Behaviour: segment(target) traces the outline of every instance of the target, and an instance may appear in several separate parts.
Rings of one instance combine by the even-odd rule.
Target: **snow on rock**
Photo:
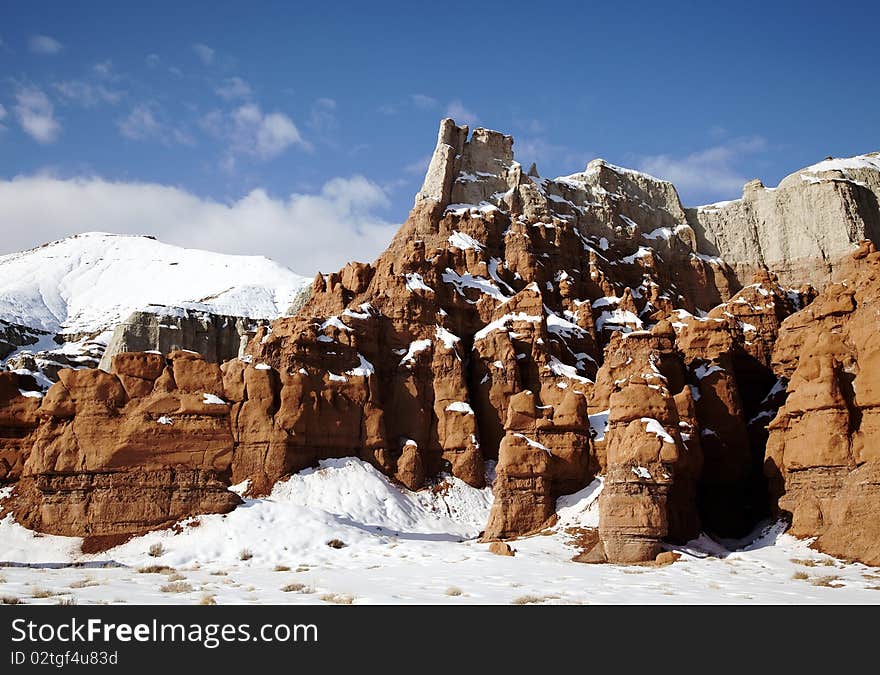
[[[475,249],[473,250],[482,250],[485,246],[467,234],[454,230],[452,235],[447,238],[450,245],[463,250]]]
[[[599,441],[603,441],[607,430],[610,410],[606,410],[588,416],[591,429],[594,434],[594,440]]]
[[[861,155],[857,156],[844,158],[833,158],[822,161],[807,167],[800,172],[803,174],[815,174],[828,171],[840,171],[845,174],[847,170],[860,169],[871,169],[880,171],[880,155]]]
[[[351,332],[352,330],[350,327],[343,323],[339,317],[334,315],[330,317],[320,324],[319,330],[324,331],[329,327],[333,327],[346,332]]]
[[[446,349],[454,349],[455,344],[460,341],[459,337],[455,335],[445,328],[438,325],[435,331],[435,336],[437,340],[441,341]]]
[[[137,310],[153,305],[178,306],[220,314],[258,318],[273,318],[281,315],[310,280],[264,257],[227,255],[165,244],[150,237],[94,233],[86,233],[53,242],[31,250],[0,256],[0,319],[54,333],[92,333],[111,328]]]
[[[506,331],[508,322],[515,321],[535,323],[541,323],[542,316],[524,314],[524,312],[508,313],[498,319],[487,324],[481,329],[474,334],[474,342],[485,338],[492,332],[496,330]]]
[[[359,365],[352,369],[345,372],[350,376],[367,377],[375,373],[375,369],[372,363],[365,359],[362,354],[358,353]]]
[[[598,476],[588,485],[577,492],[559,497],[556,502],[557,523],[555,529],[559,530],[571,527],[578,527],[597,528],[599,524],[599,511],[598,502],[604,483],[604,478]]]
[[[470,415],[474,415],[474,411],[468,403],[461,401],[456,401],[449,404],[445,409],[445,411],[450,412],[459,412],[464,413]]]
[[[675,444],[673,439],[658,420],[651,418],[643,417],[640,421],[646,424],[646,432],[656,434],[664,443]]]
[[[425,283],[421,275],[417,273],[409,273],[404,275],[406,280],[406,287],[409,291],[414,292],[419,290],[423,290],[427,292],[434,293],[433,289],[426,284]]]
[[[703,379],[714,373],[719,372],[725,372],[723,368],[717,365],[713,364],[704,364],[697,367],[694,372],[698,379]]]
[[[576,324],[552,313],[548,313],[546,320],[547,328],[549,332],[559,335],[565,338],[588,336],[588,332]]]
[[[402,366],[412,362],[414,359],[416,354],[427,349],[431,346],[432,341],[427,339],[422,340],[416,340],[411,342],[407,351],[398,364]]]
[[[509,298],[503,294],[493,282],[483,277],[473,275],[469,273],[460,274],[451,268],[447,268],[441,277],[443,282],[452,284],[458,294],[466,298],[465,289],[475,289],[484,294],[488,295],[497,301],[502,302],[506,302]],[[468,302],[476,302],[468,299]]]
[[[632,472],[638,477],[644,479],[649,479],[652,477],[650,471],[644,467],[640,466],[636,466],[631,468]]]
[[[552,454],[551,450],[541,443],[521,433],[514,433],[513,436],[524,439],[528,446],[536,448],[542,450],[546,451],[548,454]]]
[[[551,355],[549,363],[546,367],[555,375],[568,378],[583,383],[592,383],[592,380],[580,374],[575,366],[565,364],[556,357]]]
[[[607,310],[602,311],[595,323],[597,332],[607,327],[611,329],[629,332],[634,325],[636,329],[641,329],[643,324],[640,318],[632,312],[626,310],[616,309],[611,311]]]

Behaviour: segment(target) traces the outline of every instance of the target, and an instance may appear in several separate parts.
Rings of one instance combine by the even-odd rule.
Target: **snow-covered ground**
[[[243,604],[280,603],[489,603],[512,604],[555,603],[880,603],[880,569],[833,560],[770,525],[743,548],[732,552],[705,536],[680,549],[682,559],[666,567],[587,565],[570,561],[576,553],[573,528],[596,526],[601,480],[558,501],[559,523],[552,532],[514,541],[515,557],[490,555],[487,545],[476,540],[491,507],[490,489],[476,490],[451,477],[417,493],[399,489],[371,467],[355,459],[328,460],[277,485],[268,499],[251,499],[229,515],[201,516],[173,529],[142,536],[100,555],[81,555],[79,539],[34,534],[5,517],[0,524],[0,598],[28,603],[196,603]]]
[[[0,256],[0,319],[53,333],[75,334],[92,333],[112,328],[135,311],[151,304],[194,308],[215,313],[256,318],[274,318],[283,313],[301,289],[311,281],[264,257],[227,255],[169,245],[149,237],[86,232],[27,251]]]

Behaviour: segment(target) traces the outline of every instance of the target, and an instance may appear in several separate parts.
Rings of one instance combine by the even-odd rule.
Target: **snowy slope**
[[[151,304],[189,307],[217,313],[255,318],[273,318],[282,314],[299,291],[311,281],[264,257],[226,255],[169,245],[148,237],[86,232],[27,251],[0,256],[0,319],[56,333],[94,333],[110,329],[135,311]]]
[[[554,604],[568,603],[880,603],[880,570],[838,560],[817,552],[773,526],[741,542],[724,542],[728,548],[704,536],[678,549],[683,558],[668,567],[581,564],[570,561],[579,550],[568,528],[595,527],[601,480],[557,501],[558,525],[551,531],[513,541],[515,557],[495,556],[478,537],[492,502],[491,488],[475,489],[450,476],[434,487],[416,492],[398,488],[370,465],[353,458],[327,460],[276,485],[268,498],[250,500],[228,515],[207,515],[185,521],[181,527],[149,533],[102,554],[86,555],[79,551],[82,539],[41,535],[25,530],[7,514],[0,522],[0,598],[15,597],[28,604],[52,604],[73,599],[79,603],[164,603],[195,604],[209,600],[222,604],[301,603],[454,603]],[[345,544],[340,548],[327,546],[335,538]],[[0,503],[10,491],[0,488]],[[161,547],[155,556],[148,553],[152,546]]]

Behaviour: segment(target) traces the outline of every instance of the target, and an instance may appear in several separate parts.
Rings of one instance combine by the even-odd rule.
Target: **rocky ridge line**
[[[729,536],[744,534],[774,507],[785,508],[786,475],[765,477],[767,425],[784,401],[788,376],[775,365],[777,337],[788,321],[805,320],[803,335],[815,329],[809,313],[815,290],[781,284],[773,270],[761,270],[743,287],[735,271],[702,244],[670,183],[595,160],[580,174],[549,180],[522,171],[513,158],[511,137],[443,121],[426,180],[410,215],[386,251],[373,264],[351,263],[341,271],[315,277],[311,297],[299,312],[258,330],[242,358],[225,363],[220,371],[178,354],[155,365],[148,378],[128,372],[126,362],[145,355],[117,355],[113,370],[126,395],[112,399],[66,376],[47,394],[47,401],[100,397],[111,418],[150,430],[156,450],[132,449],[107,435],[82,432],[91,444],[75,446],[47,429],[76,434],[78,411],[41,404],[36,437],[46,437],[23,462],[13,502],[17,517],[47,531],[66,525],[31,515],[70,499],[65,481],[91,474],[86,458],[101,457],[95,466],[124,474],[136,482],[165,451],[149,412],[170,418],[188,445],[203,432],[205,414],[220,422],[218,460],[179,456],[176,441],[162,466],[213,472],[211,480],[249,482],[252,492],[266,492],[277,479],[328,457],[359,456],[414,490],[436,473],[447,470],[473,485],[483,485],[485,461],[496,459],[495,502],[484,536],[503,539],[538,531],[553,521],[556,500],[605,475],[597,543],[581,557],[588,561],[638,562],[655,558],[665,542],[685,541],[703,530]],[[194,500],[171,500],[194,513],[231,507],[209,489],[186,488]],[[75,522],[69,530],[113,532],[133,528],[132,521],[94,515]],[[194,406],[199,394],[224,400],[223,411]],[[125,487],[113,499],[143,500],[141,488]],[[55,456],[70,456],[72,463],[58,465]],[[9,410],[20,404],[10,389]],[[878,492],[867,490],[868,505]]]

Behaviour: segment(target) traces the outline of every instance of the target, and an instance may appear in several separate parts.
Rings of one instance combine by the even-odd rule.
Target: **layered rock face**
[[[21,474],[23,464],[29,453],[32,442],[32,434],[39,424],[37,413],[40,403],[39,395],[34,395],[29,391],[37,388],[31,377],[11,372],[0,372],[0,485],[17,481]]]
[[[6,410],[8,481],[19,480],[11,503],[18,519],[33,528],[68,534],[110,535],[155,527],[192,513],[228,511],[238,500],[225,486],[247,480],[252,494],[266,493],[275,481],[327,457],[359,456],[412,490],[440,472],[449,472],[474,486],[482,486],[494,461],[494,502],[484,535],[489,540],[534,533],[553,523],[557,500],[604,476],[597,544],[577,558],[589,562],[642,562],[655,559],[665,542],[684,542],[704,531],[726,536],[743,536],[773,508],[792,512],[797,534],[816,534],[870,507],[871,481],[858,476],[870,446],[859,440],[870,428],[870,389],[853,389],[852,361],[870,362],[873,351],[841,336],[850,357],[812,367],[797,365],[803,335],[848,331],[871,303],[831,285],[816,302],[813,287],[785,281],[802,262],[791,250],[820,259],[837,250],[806,234],[779,230],[778,241],[758,243],[736,271],[715,253],[736,248],[682,206],[672,184],[595,159],[579,174],[546,180],[515,162],[510,136],[443,121],[425,182],[408,220],[374,263],[350,263],[338,272],[316,275],[307,301],[295,314],[259,328],[242,355],[218,366],[188,352],[117,354],[108,373],[64,371],[41,403],[8,386]],[[832,464],[816,457],[832,449],[802,448],[809,459],[789,460],[787,444],[807,427],[819,433],[830,421],[847,427],[847,464]],[[857,208],[845,200],[860,179],[822,179],[847,207],[850,238],[870,233],[869,200]],[[805,408],[812,381],[836,381],[819,408]],[[868,556],[868,536],[849,548],[852,557]],[[760,267],[770,250],[783,251],[782,263]],[[741,231],[749,232],[752,215],[741,215]],[[875,264],[867,247],[860,265]],[[814,189],[803,180],[791,191]],[[878,291],[865,282],[865,298]]]
[[[829,159],[798,171],[785,178],[777,188],[766,188],[758,179],[745,184],[742,199],[688,209],[688,219],[702,245],[732,266],[742,278],[747,278],[763,267],[772,270],[787,284],[811,283],[819,287],[830,281],[839,261],[847,256],[859,241],[880,239],[880,152],[867,155],[844,159]]]
[[[184,517],[201,513],[227,512],[241,502],[227,487],[234,446],[220,368],[191,353],[175,352],[167,358],[156,354],[119,354],[114,360],[114,375],[97,369],[60,371],[60,381],[53,385],[37,408],[22,409],[15,421],[23,424],[35,414],[41,419],[38,427],[30,433],[30,449],[20,447],[22,467],[11,508],[18,521],[31,528],[50,533],[83,536],[108,536],[134,533],[171,524]],[[21,409],[23,395],[11,400]],[[14,407],[7,405],[9,415]]]
[[[21,347],[33,345],[39,342],[41,338],[50,337],[50,333],[0,319],[0,359],[5,358]]]
[[[880,308],[880,255],[872,246],[865,246],[842,272],[840,282],[829,285],[811,306],[783,322],[774,355],[774,369],[787,383],[787,400],[770,424],[765,468],[779,512],[792,518],[791,532],[797,536],[818,537],[817,546],[831,554],[880,565],[880,421],[880,340],[877,333],[877,319]]]
[[[195,351],[211,362],[220,363],[236,358],[242,354],[247,343],[254,334],[258,326],[269,322],[240,316],[230,316],[183,308],[156,306],[144,311],[134,312],[115,328],[100,361],[99,367],[107,372],[111,370],[113,356],[123,352],[154,351],[164,354],[179,350]]]

